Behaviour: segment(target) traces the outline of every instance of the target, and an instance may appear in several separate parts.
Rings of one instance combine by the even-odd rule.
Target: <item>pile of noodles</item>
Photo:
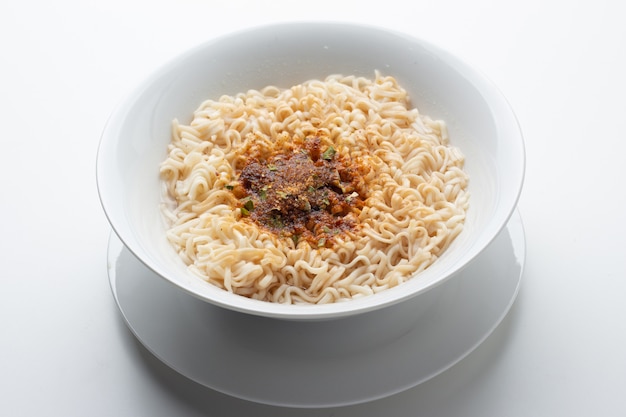
[[[449,144],[445,124],[427,117],[411,106],[406,92],[393,77],[383,76],[377,72],[373,81],[363,77],[333,75],[323,80],[312,80],[285,90],[273,86],[206,101],[195,111],[191,123],[184,125],[175,120],[167,157],[160,168],[164,189],[163,211],[168,225],[167,238],[191,271],[203,279],[230,292],[255,299],[281,303],[329,303],[373,294],[400,284],[432,264],[462,230],[468,204],[468,178],[463,169],[464,158],[460,151]],[[371,167],[366,178],[368,193],[364,208],[354,215],[359,227],[352,232],[339,235],[332,247],[313,247],[306,242],[295,243],[242,218],[236,199],[226,186],[237,180],[237,166],[243,149],[252,141],[276,141],[280,136],[305,137],[321,133],[351,157],[364,161]]]

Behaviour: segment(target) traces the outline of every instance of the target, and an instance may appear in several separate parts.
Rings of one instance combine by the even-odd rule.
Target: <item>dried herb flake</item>
[[[322,157],[322,159],[327,160],[331,160],[334,156],[336,154],[336,150],[331,146],[330,146],[323,152]]]

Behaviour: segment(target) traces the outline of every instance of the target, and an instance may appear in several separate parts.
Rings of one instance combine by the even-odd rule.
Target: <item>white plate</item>
[[[113,294],[130,329],[146,348],[167,365],[199,384],[236,397],[266,404],[297,407],[327,407],[355,404],[388,396],[420,384],[449,368],[474,350],[498,325],[511,307],[519,288],[525,256],[525,238],[520,216],[516,211],[507,226],[480,256],[453,278],[412,302],[356,317],[316,322],[299,322],[252,316],[223,309],[194,298],[153,273],[134,257],[112,232],[109,244],[108,267]]]

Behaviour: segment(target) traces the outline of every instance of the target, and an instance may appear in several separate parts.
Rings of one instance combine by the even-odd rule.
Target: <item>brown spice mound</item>
[[[349,156],[340,154],[332,145],[316,136],[306,138],[302,141],[289,142],[289,146],[260,152],[252,152],[246,156],[236,184],[230,187],[233,193],[239,200],[239,207],[243,217],[280,236],[291,238],[296,244],[304,240],[314,247],[331,247],[337,236],[354,230],[357,226],[354,214],[358,214],[367,196],[367,190],[363,176],[369,168],[359,161],[352,161]]]

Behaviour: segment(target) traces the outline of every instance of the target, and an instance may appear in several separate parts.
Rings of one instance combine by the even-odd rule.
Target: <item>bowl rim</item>
[[[421,38],[389,28],[372,25],[334,21],[299,21],[271,23],[249,27],[222,34],[204,41],[172,57],[151,73],[122,99],[108,118],[101,135],[96,158],[96,179],[99,198],[104,213],[113,231],[132,254],[143,264],[158,276],[174,286],[197,298],[224,308],[253,315],[292,320],[316,320],[345,317],[380,309],[403,301],[446,282],[461,271],[489,246],[506,225],[516,209],[524,185],[526,166],[526,152],[521,128],[518,120],[509,102],[495,84],[484,74],[474,66],[443,48]],[[461,69],[473,77],[473,86],[499,103],[498,110],[506,116],[519,151],[517,165],[519,171],[516,184],[511,184],[516,190],[509,208],[495,227],[495,232],[468,257],[464,258],[464,262],[449,269],[447,273],[436,280],[420,288],[411,290],[411,279],[400,285],[366,297],[328,304],[306,304],[290,305],[256,300],[230,293],[214,287],[222,293],[218,296],[211,296],[184,285],[168,276],[144,258],[141,249],[123,226],[118,224],[119,214],[115,213],[109,201],[110,193],[103,179],[106,175],[103,161],[110,152],[112,138],[120,127],[119,121],[134,102],[150,85],[166,75],[182,61],[213,45],[241,36],[249,36],[260,31],[283,29],[334,27],[334,30],[362,30],[403,39],[435,53],[449,65]],[[488,101],[491,110],[492,102]]]

